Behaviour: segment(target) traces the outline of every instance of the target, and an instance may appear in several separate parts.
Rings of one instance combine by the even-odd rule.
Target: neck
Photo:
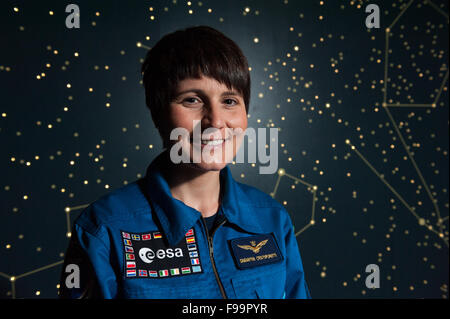
[[[170,160],[165,163],[169,163],[164,170],[164,176],[169,186],[173,197],[183,202],[187,205],[201,212],[203,217],[209,217],[215,214],[219,208],[220,184],[220,171],[203,171],[188,164],[173,164]]]

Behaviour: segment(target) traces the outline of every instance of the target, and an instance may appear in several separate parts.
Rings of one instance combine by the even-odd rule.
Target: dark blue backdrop
[[[81,9],[81,29],[66,29],[65,24],[67,1],[1,1],[0,6],[0,95],[0,210],[0,298],[56,298],[61,264],[67,245],[70,226],[83,207],[106,193],[142,176],[148,164],[161,150],[161,143],[145,106],[139,68],[146,51],[167,33],[187,26],[205,24],[224,32],[241,46],[251,65],[252,87],[249,127],[280,127],[279,166],[286,174],[258,175],[258,165],[241,164],[231,166],[235,178],[271,194],[288,209],[294,222],[309,287],[313,298],[448,298],[449,249],[448,244],[449,183],[448,56],[448,1],[373,1],[380,7],[381,28],[368,30],[365,25],[367,1],[301,1],[287,0],[203,1],[157,0],[151,1],[74,1]],[[365,287],[367,264],[378,264],[382,286],[373,290]]]

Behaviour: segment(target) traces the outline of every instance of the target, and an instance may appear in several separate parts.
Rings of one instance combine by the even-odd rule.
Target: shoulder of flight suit
[[[244,205],[245,204],[256,207],[264,207],[271,208],[269,207],[278,208],[283,208],[283,206],[267,194],[256,188],[252,186],[238,182],[236,182],[237,186],[241,190],[243,195],[248,199],[244,201]]]
[[[109,264],[111,253],[111,244],[108,232],[108,226],[114,223],[126,222],[136,214],[148,213],[149,206],[136,181],[115,190],[101,197],[84,209],[76,219],[73,226],[72,235],[67,252],[60,283],[60,298],[114,298],[118,294],[115,278],[115,268]],[[64,271],[67,264],[78,264],[81,274],[81,289],[66,289],[65,282],[67,275]]]
[[[137,180],[125,186],[119,188],[101,197],[89,205],[89,207],[82,211],[82,212],[75,221],[75,224],[77,224],[87,231],[93,234],[97,234],[101,226],[122,220],[127,220],[133,215],[137,214],[148,213],[149,207],[148,202],[139,187]]]
[[[253,220],[254,223],[258,223],[263,231],[268,233],[273,231],[277,225],[283,229],[292,225],[289,214],[284,206],[267,194],[252,186],[237,182],[235,182],[239,193],[240,193],[238,205],[245,211],[245,219]]]

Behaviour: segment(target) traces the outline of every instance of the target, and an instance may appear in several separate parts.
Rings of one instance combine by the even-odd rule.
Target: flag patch
[[[124,240],[124,244],[129,246],[133,245],[132,244],[131,240],[125,239]]]
[[[139,277],[146,277],[148,276],[147,271],[148,270],[141,270],[140,268],[139,273]]]
[[[191,229],[184,235],[187,236],[193,236],[194,232],[194,231],[195,230]]]
[[[200,263],[198,258],[194,258],[196,259],[191,259],[191,264],[194,265],[199,265]]]
[[[196,250],[197,250],[197,248],[196,244],[191,244],[187,245],[187,247],[189,251]]]
[[[195,243],[195,238],[193,237],[187,237],[186,240],[187,243],[190,244]]]
[[[127,277],[136,277],[136,270],[134,269],[132,270],[127,270]]]
[[[198,257],[198,252],[196,251],[191,251],[190,250],[189,255],[191,258],[195,258]]]
[[[193,265],[192,270],[194,273],[201,272],[201,266],[194,266]]]
[[[125,252],[132,253],[134,253],[134,251],[133,247],[127,246],[125,246]]]
[[[153,234],[153,238],[156,239],[162,238],[162,235],[158,232],[154,232]]]
[[[191,271],[190,267],[183,267],[182,270],[182,274],[187,274],[191,273]]]

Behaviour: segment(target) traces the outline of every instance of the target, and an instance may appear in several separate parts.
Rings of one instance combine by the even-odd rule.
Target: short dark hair
[[[168,106],[176,92],[178,83],[187,78],[199,78],[204,75],[215,79],[219,82],[226,85],[229,89],[233,88],[242,94],[247,113],[249,108],[250,96],[250,78],[248,62],[238,45],[222,33],[208,26],[195,26],[169,33],[159,40],[154,47],[149,50],[143,63],[141,69],[145,91],[147,106],[150,110],[153,121],[160,132],[159,121],[162,110]]]

